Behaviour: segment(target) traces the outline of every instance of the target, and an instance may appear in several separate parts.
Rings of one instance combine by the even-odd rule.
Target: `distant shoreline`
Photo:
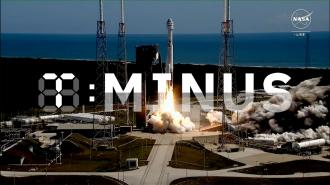
[[[13,59],[18,60],[16,59],[35,60],[55,61],[64,62],[96,62],[96,60],[86,59],[75,59],[55,58],[49,58],[29,57],[13,57],[1,56],[0,59],[9,60]],[[267,65],[263,66],[259,65],[233,65],[231,66],[249,68],[249,67],[256,68],[277,68],[284,69],[282,68],[293,69],[319,69],[324,70],[330,69],[330,65],[329,67],[316,67],[310,66],[312,67],[305,67],[291,66],[293,67],[285,66],[271,66]],[[218,66],[220,65],[212,64],[207,64],[199,63],[201,64],[189,63],[175,63],[175,65],[193,65],[202,66],[209,65],[214,66]],[[110,60],[107,62],[114,63],[118,62],[118,60]],[[135,64],[135,61],[130,60],[126,61],[131,64]]]
[[[95,36],[95,33],[55,33],[22,33],[16,32],[18,33],[1,33],[1,35],[4,34],[9,34],[30,35],[88,35]],[[237,32],[234,34],[289,34],[294,32],[289,31],[287,32]],[[219,35],[219,33],[177,33],[174,35]],[[165,33],[128,33],[125,35],[138,35],[136,36],[143,35],[167,35],[167,33],[163,32]],[[309,33],[329,33],[330,31],[313,31]],[[116,33],[113,33],[109,34],[106,35],[118,37],[116,36],[119,36]]]
[[[329,45],[329,32],[311,32],[309,46],[306,45],[306,37],[302,36],[297,36],[293,33],[287,32],[281,33],[236,33],[231,41],[232,45],[231,50],[233,57],[230,62],[231,63],[239,66],[296,67],[312,66],[318,68],[326,68],[330,67]],[[1,34],[1,56],[8,58],[20,58],[74,60],[91,61],[95,60],[96,42],[96,36],[93,34]],[[222,36],[219,34],[174,34],[174,64],[204,64],[217,65],[223,46]],[[159,55],[163,61],[167,58],[167,38],[166,34],[127,34],[126,39],[127,59],[131,61],[136,61],[136,47],[144,45],[159,45]],[[107,56],[112,60],[118,59],[118,36],[114,34],[110,34],[107,38]]]

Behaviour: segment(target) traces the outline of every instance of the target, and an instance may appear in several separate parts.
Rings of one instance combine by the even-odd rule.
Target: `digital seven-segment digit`
[[[54,73],[45,73],[42,78],[40,78],[38,83],[39,91],[41,92],[38,97],[38,103],[41,108],[46,112],[54,112],[58,110],[59,109],[63,112],[71,112],[75,110],[78,106],[79,104],[79,94],[78,96],[77,92],[79,89],[79,80],[71,73],[64,73],[59,77]],[[63,96],[72,96],[73,100],[73,101],[72,105],[64,105],[63,107]],[[46,89],[45,86],[45,81],[48,80],[54,80],[55,82],[55,89]],[[63,89],[63,80],[71,80],[73,84],[72,89]],[[45,101],[45,97],[50,97],[48,96],[56,98],[55,99],[55,105],[46,105]]]
[[[91,90],[95,90],[95,84],[89,84],[89,89]],[[89,96],[89,102],[94,102],[95,101],[95,97],[93,96]]]

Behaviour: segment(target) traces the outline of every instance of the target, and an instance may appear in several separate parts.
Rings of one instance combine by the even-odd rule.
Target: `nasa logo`
[[[291,16],[291,22],[293,26],[294,27],[298,29],[304,29],[308,27],[311,23],[311,16],[313,12],[310,12],[304,9],[298,9],[294,11]]]

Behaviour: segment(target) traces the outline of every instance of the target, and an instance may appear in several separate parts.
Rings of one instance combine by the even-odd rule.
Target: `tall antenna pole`
[[[105,125],[104,126],[103,137],[103,141],[105,141],[106,140],[105,135],[107,133],[106,128],[107,123],[105,117],[106,117],[105,106],[105,75],[108,71],[107,50],[107,37],[106,33],[104,16],[103,9],[103,0],[99,0],[99,19],[97,22],[96,46],[96,60],[97,64],[96,73],[96,84],[95,86],[97,94],[95,105],[95,111],[96,113],[99,106],[101,111],[103,111],[103,120],[101,124]],[[93,129],[94,127],[95,119],[93,122]],[[99,134],[98,132],[93,138],[93,141],[95,136]],[[110,120],[111,122],[111,118],[110,116]],[[92,117],[95,118],[95,116]]]
[[[229,0],[224,0],[224,22],[228,21],[229,19]]]
[[[222,116],[222,126],[220,142],[221,142],[221,146],[223,149],[225,142],[224,133],[226,126],[226,121],[225,116],[226,112],[226,108],[224,100],[223,91],[223,74],[233,72],[231,67],[231,63],[233,59],[233,20],[230,19],[230,7],[229,0],[224,0],[224,16],[223,21],[221,24],[221,33],[223,45],[222,51],[220,53],[219,63],[218,74],[218,78],[217,97],[219,108],[221,108],[223,113]],[[236,96],[236,74],[233,74],[233,91],[235,95],[233,96]]]
[[[124,0],[120,0],[121,2],[121,15],[119,24],[118,37],[118,58],[120,62],[126,62],[127,53],[126,48],[126,34],[125,19],[124,4]]]
[[[99,12],[100,14],[99,21],[104,21],[103,10],[103,0],[99,0]]]
[[[97,22],[96,46],[96,60],[97,64],[96,73],[96,93],[97,91],[98,95],[96,98],[96,105],[105,107],[104,106],[104,76],[108,69],[107,62],[107,37],[106,33],[105,24],[103,13],[103,0],[99,0],[99,19]]]
[[[119,64],[118,65],[117,75],[120,80],[122,86],[126,86],[128,79],[127,59],[126,39],[126,32],[124,4],[124,0],[120,0],[121,2],[121,16],[119,24],[118,37],[118,59],[122,64],[123,65]],[[126,115],[126,123],[129,124],[129,99],[128,97],[126,104],[125,103]],[[117,102],[118,104],[119,106],[119,102]]]
[[[124,23],[125,23],[125,19],[124,6],[124,0],[121,0],[121,22]]]

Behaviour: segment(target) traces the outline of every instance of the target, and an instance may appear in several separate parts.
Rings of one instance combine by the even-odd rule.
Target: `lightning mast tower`
[[[121,64],[118,64],[117,72],[117,76],[119,79],[120,83],[122,86],[123,87],[127,85],[128,79],[127,59],[126,39],[126,34],[125,19],[124,4],[124,0],[121,0],[121,18],[119,23],[118,38],[118,59]],[[126,123],[129,124],[129,99],[128,99],[125,105],[126,113]],[[119,105],[119,101],[117,101],[117,105]]]
[[[121,18],[119,23],[118,38],[118,57],[119,61],[121,61],[125,62],[127,57],[126,54],[127,54],[126,47],[126,34],[125,19],[124,4],[124,0],[120,0],[121,2]]]
[[[233,53],[234,55],[233,48],[233,20],[230,19],[230,9],[229,0],[224,0],[224,18],[222,23],[221,24],[221,33],[223,45],[222,51],[220,51],[218,74],[218,75],[217,98],[219,107],[221,107],[223,112],[222,117],[222,128],[220,141],[221,143],[221,147],[224,147],[225,141],[224,134],[224,130],[225,130],[227,125],[225,117],[226,110],[225,101],[224,103],[223,88],[223,74],[226,73],[232,73],[233,77],[232,87],[234,96],[236,97],[236,75],[232,68],[231,64],[233,60]]]
[[[99,110],[103,111],[103,117],[104,115],[103,122],[99,124],[101,124],[104,126],[104,130],[100,132],[95,134],[94,130],[95,137],[100,134],[103,134],[103,138],[102,141],[107,141],[107,135],[111,138],[111,142],[112,141],[113,133],[113,129],[110,129],[110,132],[108,131],[109,127],[107,127],[108,123],[107,123],[105,118],[106,114],[105,109],[105,75],[108,71],[107,54],[107,37],[106,33],[104,17],[103,10],[103,0],[99,0],[99,19],[97,22],[96,48],[96,60],[97,64],[96,71],[96,82],[95,89],[97,93],[96,99],[95,102],[95,110],[96,112],[99,106],[100,108]],[[110,144],[111,148],[112,146],[112,142]],[[94,123],[95,122],[95,116],[94,119]],[[93,127],[94,129],[94,124],[93,122]],[[94,142],[94,137],[93,139],[93,144]],[[111,117],[110,120],[111,122]]]
[[[104,106],[104,76],[108,69],[107,62],[107,38],[106,34],[105,23],[103,13],[103,0],[99,0],[99,20],[97,21],[97,25],[96,46],[96,60],[97,64],[96,73],[96,92],[98,93],[96,99],[96,105],[101,107]]]

